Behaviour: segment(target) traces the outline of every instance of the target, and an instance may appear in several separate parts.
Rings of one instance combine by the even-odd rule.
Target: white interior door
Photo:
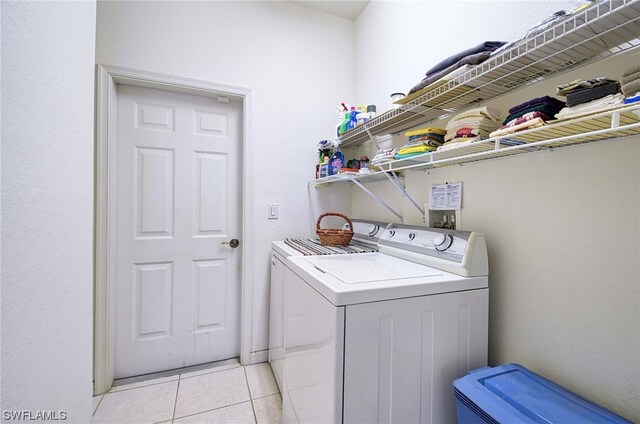
[[[217,98],[175,93],[138,87],[118,85],[117,152],[116,331],[115,378],[122,378],[220,360],[240,356],[240,284],[241,250],[222,243],[241,238],[241,102],[220,103]]]

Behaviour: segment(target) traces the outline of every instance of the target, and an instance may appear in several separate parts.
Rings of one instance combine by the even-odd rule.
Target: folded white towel
[[[618,93],[585,103],[571,107],[564,107],[559,113],[554,116],[558,119],[567,119],[599,112],[611,109],[622,105],[625,97],[622,93]]]

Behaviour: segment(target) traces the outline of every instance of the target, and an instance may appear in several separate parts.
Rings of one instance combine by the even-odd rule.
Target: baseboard
[[[261,350],[263,351],[252,352],[250,362],[251,360],[251,364],[255,364],[265,362],[269,361],[268,360],[268,350]]]

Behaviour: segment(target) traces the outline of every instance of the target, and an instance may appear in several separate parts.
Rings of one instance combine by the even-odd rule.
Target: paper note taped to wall
[[[461,210],[462,192],[462,182],[457,182],[433,185],[431,188],[429,210]]]

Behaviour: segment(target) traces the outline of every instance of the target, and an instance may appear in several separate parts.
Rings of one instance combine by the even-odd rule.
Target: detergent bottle
[[[341,168],[344,167],[344,154],[340,151],[339,146],[339,139],[334,140],[334,152],[329,161],[329,175],[333,175],[338,174]]]
[[[351,106],[349,114],[349,119],[348,128],[349,130],[354,128],[357,124],[357,112],[355,107]]]
[[[340,128],[341,128],[341,132],[340,133],[341,135],[345,133],[350,129],[349,126],[350,118],[350,114],[348,111],[344,113],[344,116],[342,124]]]

